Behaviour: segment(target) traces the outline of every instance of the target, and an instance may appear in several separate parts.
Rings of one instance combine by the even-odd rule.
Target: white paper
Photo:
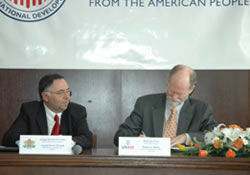
[[[171,156],[171,149],[170,142],[170,138],[146,137],[119,137],[119,146],[118,155],[127,156]]]
[[[20,138],[19,150],[19,154],[34,154],[59,155],[68,155],[72,154],[72,143],[71,145],[72,140],[72,136],[55,136],[35,135],[21,135]]]

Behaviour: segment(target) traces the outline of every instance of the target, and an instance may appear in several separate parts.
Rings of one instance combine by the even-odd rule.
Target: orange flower
[[[243,146],[243,140],[240,138],[239,138],[233,142],[233,146],[238,149],[241,149]]]
[[[203,150],[199,149],[199,157],[207,157],[208,153],[206,150]]]
[[[213,145],[214,147],[214,148],[218,149],[222,147],[222,141],[220,140],[215,140]]]
[[[193,145],[196,147],[199,147],[201,144],[201,142],[199,142]]]
[[[228,128],[234,128],[232,129],[239,128],[241,130],[243,130],[240,126],[235,124],[230,124],[232,125],[228,125]]]
[[[236,154],[233,150],[229,149],[226,153],[226,157],[228,158],[232,158],[236,157]]]

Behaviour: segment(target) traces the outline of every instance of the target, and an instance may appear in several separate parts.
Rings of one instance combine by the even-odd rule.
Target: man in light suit
[[[170,71],[168,80],[167,93],[148,95],[138,98],[135,105],[134,109],[131,114],[119,128],[114,137],[114,144],[118,147],[118,138],[121,136],[135,136],[162,137],[163,135],[165,125],[171,113],[171,109],[175,107],[177,111],[176,115],[177,123],[177,129],[176,136],[171,139],[171,146],[174,146],[178,144],[189,144],[191,140],[195,138],[200,141],[203,141],[205,132],[214,128],[218,124],[213,118],[212,108],[210,105],[198,100],[189,97],[194,90],[197,80],[196,72],[187,66],[181,65],[177,65]]]
[[[70,97],[72,93],[69,88],[67,83],[63,76],[56,74],[49,74],[51,75],[46,75],[40,80],[39,85],[39,93],[41,101],[35,101],[29,102],[22,104],[19,116],[17,118],[9,129],[5,134],[3,138],[3,145],[10,146],[16,146],[16,141],[18,141],[20,135],[51,135],[55,122],[54,117],[56,114],[59,118],[59,122],[60,128],[59,135],[72,135],[73,145],[76,144],[80,145],[83,148],[92,148],[92,134],[88,127],[87,120],[87,116],[85,107],[75,103],[70,102]]]

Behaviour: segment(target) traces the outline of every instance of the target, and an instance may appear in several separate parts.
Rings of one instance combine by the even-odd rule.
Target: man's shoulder
[[[157,94],[150,94],[142,96],[137,99],[138,102],[145,102],[152,103],[161,102],[165,100],[166,98],[166,93],[159,93]]]
[[[43,104],[43,102],[41,101],[28,101],[30,102],[26,102],[22,103],[21,108],[21,110],[27,113],[29,113],[33,115],[35,113],[40,111],[44,109]]]
[[[74,102],[70,102],[69,105],[69,106],[73,107],[71,106],[76,107],[84,107],[84,106],[78,103]]]
[[[77,103],[71,102],[70,102],[67,109],[63,112],[67,115],[69,115],[77,120],[80,118],[81,118],[82,114],[84,116],[86,116],[87,112],[85,107],[82,105]]]
[[[26,102],[22,103],[22,106],[25,107],[39,107],[43,104],[42,103],[41,101],[28,101],[30,102]]]
[[[204,101],[191,97],[189,97],[190,104],[191,103],[206,103]]]
[[[155,94],[150,94],[139,97],[138,99],[155,99],[164,98],[166,95],[166,93],[159,93]]]
[[[85,110],[85,107],[82,105],[74,102],[70,102],[68,106],[68,110],[69,109],[75,110],[80,109],[78,110],[83,109]]]
[[[191,105],[202,106],[207,107],[205,106],[209,106],[209,104],[207,102],[194,98],[189,97],[189,101]]]

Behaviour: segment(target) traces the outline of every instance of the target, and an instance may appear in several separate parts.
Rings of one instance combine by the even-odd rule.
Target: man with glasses
[[[92,134],[88,127],[87,120],[86,108],[76,103],[70,102],[70,98],[72,94],[66,81],[63,76],[56,74],[49,74],[42,77],[39,83],[39,88],[38,88],[41,101],[35,101],[24,103],[21,107],[20,114],[6,133],[3,138],[3,145],[10,146],[16,146],[16,141],[18,141],[20,135],[72,135],[73,144],[79,145],[83,148],[92,148]]]
[[[166,93],[147,95],[137,99],[134,109],[131,114],[119,128],[114,137],[114,144],[118,147],[118,138],[121,136],[129,136],[152,137],[171,137],[171,146],[174,146],[178,144],[184,144],[189,145],[190,141],[195,138],[199,141],[203,141],[205,132],[214,128],[217,124],[213,117],[212,107],[208,104],[190,97],[195,88],[197,80],[196,73],[192,68],[184,65],[177,65],[170,71]]]

